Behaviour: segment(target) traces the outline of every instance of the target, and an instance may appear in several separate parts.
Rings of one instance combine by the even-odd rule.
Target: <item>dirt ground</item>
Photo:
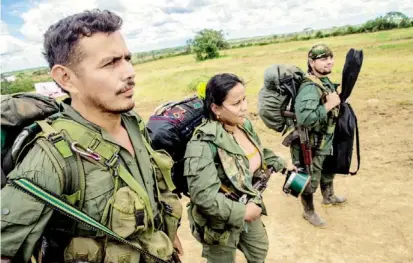
[[[285,178],[277,174],[270,181],[270,185],[264,194],[268,215],[263,218],[269,238],[270,246],[266,262],[332,262],[336,263],[347,262],[413,262],[413,105],[413,73],[397,66],[399,60],[413,62],[411,47],[401,52],[385,53],[374,59],[372,52],[365,60],[359,80],[349,101],[357,114],[361,141],[361,169],[356,176],[336,176],[335,183],[336,193],[347,197],[348,201],[344,206],[325,208],[321,206],[321,195],[319,189],[315,195],[316,210],[328,222],[327,229],[316,229],[302,218],[302,207],[298,198],[287,196],[281,190]],[[259,135],[264,144],[289,161],[289,150],[281,144],[281,136],[267,129],[256,115],[256,103],[257,95],[248,96],[250,116]],[[201,245],[191,236],[185,211],[179,235],[184,247],[183,262],[206,262],[201,256]],[[138,104],[138,110],[145,119],[157,105],[149,102]],[[238,251],[236,262],[246,262],[242,253]],[[383,63],[380,71],[374,70],[378,63]],[[183,198],[181,203],[185,206],[189,199]],[[384,60],[386,53],[391,59]]]
[[[271,178],[269,188],[263,193],[269,216],[264,216],[263,220],[267,230],[270,246],[266,262],[338,262],[413,262],[413,170],[413,94],[413,84],[410,90],[406,89],[409,103],[396,103],[402,94],[389,93],[381,99],[362,97],[358,98],[353,105],[359,120],[362,159],[360,172],[354,176],[336,176],[335,183],[336,193],[346,196],[349,200],[344,206],[326,208],[321,206],[321,195],[318,189],[315,197],[316,209],[329,225],[326,229],[317,229],[313,227],[302,218],[302,208],[299,200],[293,196],[286,196],[281,189],[285,178],[278,174]],[[182,262],[206,262],[201,256],[201,245],[191,236],[185,212],[179,234],[185,250]],[[280,144],[280,136],[267,130],[253,112],[249,115],[254,122],[264,143],[289,161],[289,150]],[[237,262],[246,262],[241,252],[237,251]],[[181,202],[185,206],[189,200],[184,197]],[[355,155],[353,161],[356,165]]]

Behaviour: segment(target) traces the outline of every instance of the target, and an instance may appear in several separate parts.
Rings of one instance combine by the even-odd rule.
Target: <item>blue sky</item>
[[[1,3],[1,20],[5,22],[8,26],[8,30],[12,35],[21,39],[24,39],[24,36],[19,32],[20,28],[23,24],[23,20],[20,16],[20,14],[28,10],[30,7],[29,1],[17,1],[17,2],[13,0],[2,0]]]
[[[63,17],[87,9],[96,8],[112,10],[122,17],[124,21],[122,32],[131,51],[135,52],[182,45],[199,31],[204,28],[223,29],[228,38],[236,38],[285,33],[300,31],[308,27],[316,29],[353,24],[359,24],[391,11],[400,11],[413,18],[413,0],[286,0],[282,1],[238,0],[28,0],[24,1],[8,0],[1,0],[1,72],[43,66],[47,66],[41,54],[43,34],[48,27]]]

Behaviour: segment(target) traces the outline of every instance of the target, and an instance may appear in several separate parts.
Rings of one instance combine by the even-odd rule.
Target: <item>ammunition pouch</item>
[[[191,204],[188,207],[188,216],[190,223],[191,232],[197,241],[207,244],[212,245],[227,245],[231,231],[225,223],[213,222],[200,213],[197,209],[195,205]]]

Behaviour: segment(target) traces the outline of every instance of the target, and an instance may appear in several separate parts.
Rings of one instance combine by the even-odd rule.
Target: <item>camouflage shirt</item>
[[[335,125],[338,115],[338,107],[336,107],[327,113],[323,101],[321,101],[322,95],[328,93],[335,92],[338,86],[337,84],[333,84],[326,76],[320,79],[323,86],[323,91],[313,82],[304,82],[300,88],[297,97],[296,97],[294,106],[298,124],[307,127],[310,132],[310,138],[315,145],[318,145],[318,149],[317,153],[323,155],[328,155],[332,154],[332,144],[334,133]]]
[[[29,195],[7,184],[1,191],[1,256],[14,257],[15,262],[28,262],[33,252],[35,246],[52,217],[52,210]],[[154,215],[160,214],[160,203],[156,196],[156,181],[150,161],[149,155],[145,148],[139,128],[140,119],[130,113],[124,113],[121,118],[129,135],[135,152],[135,156],[131,155],[127,150],[122,147],[119,153],[121,163],[147,192]],[[106,204],[113,195],[114,183],[113,176],[110,171],[89,161],[83,161],[83,165],[86,179],[85,200],[83,208],[84,212],[98,221],[102,218]],[[21,177],[30,179],[38,185],[59,196],[64,194],[55,167],[42,148],[35,144],[20,164],[10,173],[9,179]],[[96,125],[86,120],[69,105],[65,105],[63,113],[66,117],[99,132],[104,140],[112,143],[117,144],[113,137]],[[95,232],[79,224],[77,229],[86,235],[89,231],[91,236],[95,236]],[[148,134],[144,136],[149,139]]]
[[[222,124],[216,121],[207,121],[197,129],[187,147],[185,155],[185,166],[184,175],[187,177],[189,190],[191,198],[191,203],[197,207],[198,211],[204,215],[209,221],[213,221],[218,224],[224,224],[229,226],[238,228],[242,227],[244,223],[245,206],[242,202],[233,201],[220,192],[220,186],[223,184],[232,190],[241,193],[247,193],[254,197],[255,193],[251,184],[253,175],[249,170],[249,161],[235,139],[223,128]],[[260,140],[258,136],[253,129],[250,121],[246,120],[242,128],[249,138],[259,150],[262,162],[261,167],[270,166],[274,167],[275,171],[281,171],[285,166],[285,161],[273,153],[270,149],[262,147]],[[260,196],[253,200],[258,204],[264,206]],[[243,173],[243,177],[238,175]]]

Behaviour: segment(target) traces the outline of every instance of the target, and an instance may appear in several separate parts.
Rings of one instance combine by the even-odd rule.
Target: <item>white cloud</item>
[[[24,22],[20,30],[21,34],[25,37],[24,42],[8,34],[3,41],[3,29],[7,31],[7,26],[1,23],[2,33],[1,62],[3,70],[10,70],[46,64],[41,55],[43,35],[49,26],[65,16],[93,8],[109,9],[120,15],[124,21],[122,31],[132,52],[161,48],[184,44],[186,39],[192,38],[196,32],[204,28],[223,29],[229,38],[237,38],[260,35],[294,32],[309,27],[315,29],[348,24],[357,24],[384,14],[390,11],[401,11],[411,16],[413,15],[413,0],[354,0],[342,1],[336,0],[328,2],[324,0],[298,0],[276,1],[237,0],[113,0],[42,0],[38,2],[30,1],[31,8],[20,15]]]
[[[11,54],[15,52],[17,52],[24,48],[25,44],[24,42],[10,35],[7,24],[4,21],[0,20],[1,32],[1,46],[0,53],[3,57],[3,55]]]
[[[2,36],[5,35],[9,34],[8,27],[6,23],[1,20],[0,21],[0,31]]]

